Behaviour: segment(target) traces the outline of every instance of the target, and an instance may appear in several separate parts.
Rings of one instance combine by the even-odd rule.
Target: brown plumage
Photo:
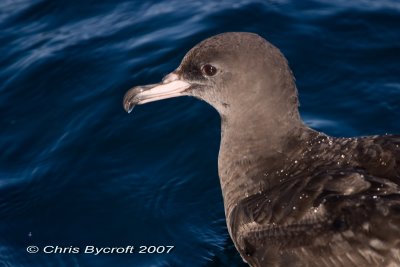
[[[200,43],[188,52],[178,69],[164,78],[162,83],[148,86],[135,87],[127,92],[124,99],[124,108],[129,112],[135,105],[171,97],[189,95],[202,99],[217,109],[221,117],[221,143],[218,166],[228,228],[236,247],[245,261],[251,266],[352,267],[360,266],[387,267],[400,266],[400,136],[389,135],[354,138],[334,138],[310,129],[301,121],[298,111],[297,92],[292,74],[286,60],[279,50],[259,36],[251,33],[225,33],[210,38]]]
[[[358,138],[331,138],[311,131],[305,140],[306,146],[294,146],[294,150],[288,148],[288,154],[297,156],[285,159],[281,158],[275,169],[268,168],[269,174],[264,175],[273,182],[255,194],[242,199],[232,211],[228,220],[233,238],[243,257],[253,266],[400,266],[400,188],[399,184],[400,166],[400,136],[389,136]]]

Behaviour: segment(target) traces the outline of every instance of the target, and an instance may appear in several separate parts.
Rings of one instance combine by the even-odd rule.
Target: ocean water
[[[220,122],[217,112],[205,103],[188,97],[172,99],[139,106],[129,115],[122,108],[123,94],[132,86],[157,82],[166,74],[175,69],[187,51],[198,42],[215,34],[228,31],[248,31],[258,33],[280,48],[288,59],[296,77],[300,96],[302,118],[313,128],[335,136],[352,136],[391,133],[400,133],[400,0],[310,1],[283,0],[257,1],[127,1],[0,0],[0,267],[65,266],[69,267],[142,266],[244,266],[227,233],[217,171],[217,158],[220,134]],[[104,254],[82,253],[85,246],[108,247],[124,247],[135,246],[135,253]],[[169,253],[137,253],[140,246],[175,246]],[[64,253],[43,253],[45,246],[64,248]],[[38,246],[39,253],[27,253],[27,246]],[[76,247],[80,253],[72,253]]]

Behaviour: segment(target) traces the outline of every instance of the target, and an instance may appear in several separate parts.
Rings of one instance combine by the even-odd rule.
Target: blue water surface
[[[313,128],[337,136],[349,136],[394,133],[400,133],[400,0],[316,0],[312,1],[282,0],[258,1],[184,1],[70,0],[0,0],[0,267],[69,266],[91,267],[126,266],[245,266],[232,244],[226,229],[222,198],[217,171],[217,159],[220,135],[220,120],[217,112],[205,103],[186,97],[161,101],[138,107],[129,116],[122,108],[122,97],[131,86],[158,82],[165,75],[176,68],[184,55],[193,45],[214,34],[229,31],[251,31],[259,34],[280,48],[288,59],[296,77],[300,96],[302,118]],[[26,249],[28,245],[69,247],[147,245],[174,245],[174,249],[168,254],[128,254],[42,253],[28,254]]]

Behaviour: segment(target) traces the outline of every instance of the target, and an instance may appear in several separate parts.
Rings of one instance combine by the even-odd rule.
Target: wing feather
[[[341,266],[345,267],[356,266],[400,266],[400,136],[364,139],[357,143],[358,157],[361,163],[356,166],[350,164],[337,166],[330,162],[312,169],[294,172],[273,186],[242,200],[233,211],[230,217],[231,228],[239,250],[244,258],[253,266]]]

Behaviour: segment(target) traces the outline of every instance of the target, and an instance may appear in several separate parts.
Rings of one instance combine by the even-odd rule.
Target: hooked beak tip
[[[135,105],[131,102],[127,102],[129,103],[126,103],[124,107],[126,111],[128,114],[131,113]]]
[[[123,107],[126,112],[129,113],[131,112],[134,106],[134,104],[133,106],[129,96],[127,94],[124,96],[123,103]]]
[[[125,110],[127,113],[131,113],[135,105],[139,104],[140,100],[137,96],[142,92],[143,92],[143,88],[137,86],[127,91],[124,97],[123,102],[123,106]]]

